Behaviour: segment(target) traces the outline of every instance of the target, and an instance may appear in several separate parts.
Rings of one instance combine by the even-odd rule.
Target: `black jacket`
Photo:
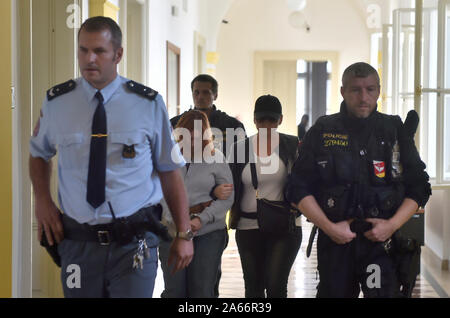
[[[400,117],[386,115],[375,111],[366,119],[351,118],[347,113],[345,104],[343,104],[340,113],[321,117],[306,135],[287,187],[286,196],[289,201],[296,204],[308,195],[313,195],[329,219],[335,222],[345,219],[375,217],[388,218],[394,214],[404,198],[411,198],[421,206],[425,205],[431,193],[429,178],[415,146],[414,141],[406,132]]]
[[[226,146],[227,141],[226,138],[226,129],[231,128],[235,129],[240,128],[244,131],[244,138],[245,136],[245,129],[243,124],[238,120],[217,109],[215,105],[213,105],[212,110],[208,118],[211,128],[216,128],[222,131],[222,149],[219,149],[224,153],[225,157],[229,151]],[[183,113],[183,114],[174,117],[169,121],[174,129],[180,119],[186,112]],[[235,142],[239,140],[235,137],[235,139],[229,142],[230,146]],[[220,136],[214,136],[217,138]],[[215,145],[216,143],[217,141],[215,139]]]
[[[306,124],[304,124],[300,123],[297,127],[298,135],[299,140],[303,140],[304,137],[306,133]]]
[[[235,195],[234,202],[231,209],[230,220],[230,228],[236,229],[240,217],[241,211],[240,209],[243,192],[242,177],[242,172],[247,164],[250,162],[250,158],[253,157],[253,151],[249,151],[250,147],[250,139],[246,137],[246,139],[234,144],[232,152],[228,159],[232,171]],[[279,148],[279,156],[289,171],[296,159],[298,154],[298,144],[299,142],[297,137],[280,133]],[[245,154],[244,160],[239,160],[239,154]]]

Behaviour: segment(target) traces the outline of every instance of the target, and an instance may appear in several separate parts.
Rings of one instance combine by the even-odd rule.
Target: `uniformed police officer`
[[[319,276],[318,297],[358,297],[361,288],[365,297],[395,297],[399,295],[399,283],[393,258],[388,255],[390,239],[412,216],[420,206],[425,205],[431,193],[429,179],[412,138],[406,133],[400,118],[379,113],[376,109],[380,91],[380,81],[376,70],[366,63],[357,63],[348,67],[343,75],[341,93],[344,99],[339,114],[321,117],[306,135],[286,195],[319,229],[317,248]]]
[[[170,259],[176,270],[186,267],[191,261],[193,253],[190,230],[187,199],[179,169],[185,163],[172,137],[170,124],[161,95],[151,89],[117,75],[117,66],[123,54],[121,29],[113,20],[103,17],[95,17],[87,20],[79,30],[78,60],[82,77],[57,86],[49,90],[41,112],[41,116],[30,143],[30,172],[36,199],[35,211],[38,224],[38,235],[40,241],[44,230],[46,239],[51,246],[58,242],[58,251],[61,258],[61,275],[65,297],[152,297],[157,268],[157,253],[159,222],[154,222],[161,212],[158,205],[164,194],[172,212],[179,234],[172,246]],[[61,212],[52,200],[50,190],[51,158],[58,152],[58,196]],[[71,284],[67,281],[79,279],[79,283]],[[77,271],[78,277],[69,276]]]

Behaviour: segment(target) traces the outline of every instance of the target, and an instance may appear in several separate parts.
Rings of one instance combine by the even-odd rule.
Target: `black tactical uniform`
[[[238,141],[236,136],[233,141],[228,142],[229,145],[227,150],[226,129],[228,128],[232,128],[234,129],[241,128],[244,132],[242,139],[246,138],[244,125],[238,120],[217,109],[214,104],[208,118],[211,128],[216,128],[222,131],[222,141],[215,139],[214,143],[217,148],[218,143],[222,142],[222,148],[220,149],[223,153],[226,156],[232,144],[237,141]],[[184,114],[184,113],[175,117],[170,120],[173,128],[176,126],[179,120]],[[214,136],[218,138],[221,136]]]
[[[321,117],[306,135],[286,193],[288,199],[297,205],[305,196],[313,195],[328,218],[335,223],[354,218],[351,229],[358,235],[349,244],[339,245],[320,230],[317,244],[318,266],[320,280],[317,297],[357,297],[360,291],[359,282],[366,297],[398,297],[399,287],[395,263],[386,251],[386,244],[369,240],[362,234],[371,228],[370,223],[364,222],[365,218],[377,218],[388,219],[393,216],[405,198],[413,199],[420,207],[425,205],[431,193],[428,174],[424,171],[425,167],[419,156],[413,140],[404,129],[401,119],[397,116],[390,116],[374,111],[368,118],[362,119],[348,117],[346,103],[342,103],[340,112],[333,115]],[[372,273],[374,263],[381,269],[381,286],[368,286],[367,281]]]

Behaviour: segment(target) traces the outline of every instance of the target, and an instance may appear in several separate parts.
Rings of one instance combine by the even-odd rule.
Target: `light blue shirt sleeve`
[[[157,171],[162,172],[167,172],[175,170],[184,166],[185,165],[185,161],[181,153],[178,145],[175,141],[172,132],[172,127],[169,120],[165,104],[161,96],[159,94],[155,100],[157,108],[155,122],[155,131],[154,138],[152,141],[152,160]]]
[[[36,124],[33,134],[32,138],[30,140],[30,152],[31,156],[35,158],[39,157],[43,159],[48,162],[56,153],[56,147],[55,143],[51,140],[50,127],[51,120],[50,116],[50,112],[48,110],[48,104],[45,99],[41,111],[41,115]]]

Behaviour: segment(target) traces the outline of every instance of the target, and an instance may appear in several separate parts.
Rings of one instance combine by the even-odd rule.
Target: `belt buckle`
[[[97,231],[98,240],[101,246],[106,246],[110,245],[111,242],[110,237],[109,231]]]

